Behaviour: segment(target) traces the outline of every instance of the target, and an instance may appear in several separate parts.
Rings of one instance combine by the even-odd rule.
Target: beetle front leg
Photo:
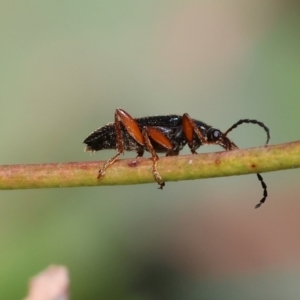
[[[184,134],[188,142],[188,145],[192,153],[192,154],[196,154],[196,148],[195,142],[193,138],[194,134],[195,133],[198,138],[203,145],[207,144],[207,138],[205,137],[204,136],[195,123],[187,113],[185,113],[182,118],[182,125],[184,133]]]

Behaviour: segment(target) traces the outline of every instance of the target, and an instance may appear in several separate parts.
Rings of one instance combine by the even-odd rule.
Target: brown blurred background
[[[76,1],[0,1],[0,135],[0,164],[62,162],[104,159],[111,157],[115,151],[104,151],[91,155],[84,153],[82,141],[93,130],[111,121],[116,107],[122,107],[134,117],[187,112],[192,116],[224,131],[241,118],[253,118],[264,122],[271,129],[271,145],[299,139],[300,86],[300,6],[298,1],[269,0],[257,1]],[[0,299],[20,299],[25,296],[28,279],[52,263],[67,265],[70,273],[72,299],[233,299],[300,299],[300,234],[299,169],[263,174],[269,193],[266,204],[256,211],[253,206],[261,199],[262,189],[255,175],[169,183],[162,193],[154,184],[132,186],[8,191],[0,191]],[[257,125],[243,125],[229,135],[241,147],[259,146],[265,143],[265,133]],[[219,147],[207,147],[201,151],[221,151]],[[134,157],[136,153],[127,153],[125,157]]]

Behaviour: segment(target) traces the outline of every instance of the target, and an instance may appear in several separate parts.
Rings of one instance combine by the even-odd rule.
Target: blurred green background
[[[300,6],[298,1],[275,0],[251,1],[48,1],[30,1],[0,1],[0,135],[0,164],[35,163],[101,160],[110,158],[116,152],[104,151],[91,155],[84,153],[82,141],[93,130],[113,120],[115,107],[121,107],[135,117],[185,112],[224,131],[241,118],[253,118],[264,122],[271,129],[271,144],[299,140],[300,82]],[[255,175],[169,183],[162,193],[155,184],[110,187],[0,191],[0,299],[20,299],[26,295],[29,279],[52,263],[68,266],[71,279],[71,299],[284,299],[300,299],[300,235],[299,169],[262,174],[270,192],[266,204],[254,211],[254,206],[262,196],[261,187]],[[262,129],[253,125],[243,125],[229,135],[241,148],[263,145],[266,137]],[[201,151],[221,151],[219,147],[207,147]],[[125,157],[135,157],[135,153],[127,153]]]

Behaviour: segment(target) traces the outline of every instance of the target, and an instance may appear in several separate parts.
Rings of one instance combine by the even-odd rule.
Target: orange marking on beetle
[[[144,145],[144,140],[140,129],[137,123],[128,113],[121,109],[117,109],[116,112],[118,116],[121,120],[127,131],[140,145]]]
[[[173,150],[173,146],[169,139],[163,135],[163,133],[156,128],[152,127],[146,127],[146,131],[149,137],[150,137],[158,143],[167,149],[171,150],[172,148]]]

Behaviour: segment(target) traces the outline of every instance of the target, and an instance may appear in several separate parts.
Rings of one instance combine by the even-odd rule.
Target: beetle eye
[[[220,137],[220,131],[219,130],[215,130],[213,134],[214,138],[217,139]]]
[[[222,135],[221,131],[217,129],[213,128],[211,128],[207,131],[207,135],[208,141],[215,142],[219,140]]]
[[[218,140],[220,138],[221,134],[221,132],[219,130],[215,129],[211,134],[211,139],[214,141]]]

